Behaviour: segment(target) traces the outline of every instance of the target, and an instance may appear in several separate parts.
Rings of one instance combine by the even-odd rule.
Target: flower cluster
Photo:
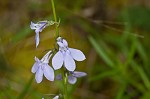
[[[50,51],[45,55],[44,56],[40,61],[37,57],[35,57],[35,61],[36,61],[33,66],[31,70],[33,72],[31,73],[36,73],[35,76],[36,82],[39,83],[41,82],[43,78],[43,73],[44,75],[48,80],[53,81],[54,81],[54,70],[48,65],[50,57],[51,57],[51,51]]]
[[[69,71],[74,71],[76,67],[75,61],[73,60],[81,61],[85,60],[85,55],[79,50],[71,48],[68,47],[68,44],[66,40],[60,37],[57,38],[57,43],[59,47],[59,50],[55,55],[52,60],[52,64],[55,70],[60,69],[64,63],[65,68]]]
[[[68,81],[68,83],[73,84],[75,84],[77,80],[77,78],[83,77],[87,75],[85,72],[73,71],[75,72],[69,72]],[[57,80],[62,80],[62,74],[58,74],[56,77]]]
[[[46,21],[39,21],[38,23],[34,23],[31,21],[30,27],[33,31],[34,29],[36,34],[35,39],[36,43],[36,47],[38,47],[40,39],[39,38],[39,32],[43,32],[41,31],[46,27],[50,25],[52,25],[56,23],[57,25],[57,22],[50,21],[44,20]]]
[[[82,61],[86,59],[84,54],[80,50],[68,47],[68,42],[64,39],[62,37],[58,37],[56,41],[58,42],[56,42],[58,46],[58,50],[55,55],[52,54],[54,54],[56,50],[52,51],[51,50],[46,53],[40,61],[36,56],[35,58],[35,62],[31,70],[33,74],[34,72],[35,74],[35,78],[37,83],[40,83],[42,81],[43,77],[43,75],[50,81],[54,81],[54,70],[57,70],[63,67],[65,70],[68,76],[68,82],[71,84],[75,84],[77,80],[77,78],[79,78],[88,75],[84,72],[75,71],[76,67],[75,60],[78,61]],[[39,44],[39,32],[42,32],[43,29],[48,26],[51,25],[55,24],[57,22],[49,21],[38,21],[40,22],[36,23],[31,22],[30,28],[35,30],[36,36],[35,35],[36,44],[36,48]],[[52,59],[52,66],[53,67],[49,66],[49,61],[52,55],[55,56]],[[57,81],[62,79],[62,74],[60,74],[56,76]]]
[[[43,32],[41,31],[47,26],[48,22],[49,21],[41,21],[37,23],[36,24],[32,22],[31,21],[30,28],[34,30],[35,30],[36,36],[35,35],[36,47],[39,45],[40,38],[39,40],[39,32]]]

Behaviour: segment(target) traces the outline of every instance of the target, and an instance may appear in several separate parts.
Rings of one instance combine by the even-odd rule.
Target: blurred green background
[[[150,45],[149,47],[150,39],[150,1],[148,0],[72,0],[54,0],[56,5],[57,17],[61,19],[60,29],[60,33],[69,43],[70,47],[82,50],[85,54],[87,59],[82,62],[76,62],[78,71],[83,71],[88,74],[86,77],[78,79],[78,82],[74,85],[69,85],[69,90],[70,99],[150,99]],[[44,78],[43,82],[39,84],[36,83],[34,79],[34,74],[31,73],[31,68],[34,63],[34,56],[41,57],[45,54],[45,50],[49,49],[54,47],[54,39],[55,27],[53,26],[44,29],[40,35],[40,45],[36,50],[35,45],[35,41],[34,39],[35,35],[34,31],[30,29],[30,23],[31,21],[35,22],[45,20],[53,20],[53,17],[50,0],[10,0],[0,0],[0,99],[41,99],[42,95],[46,99],[50,99],[54,96],[48,96],[44,94],[60,94],[62,89],[61,83],[57,81],[53,82],[50,82]]]

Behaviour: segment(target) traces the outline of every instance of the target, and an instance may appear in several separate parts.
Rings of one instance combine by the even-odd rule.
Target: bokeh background
[[[75,85],[69,85],[68,88],[70,99],[150,99],[150,45],[149,47],[150,39],[150,1],[148,0],[72,0],[54,0],[56,5],[57,17],[61,19],[60,28],[60,35],[64,37],[69,43],[70,47],[82,50],[86,56],[86,60],[82,62],[76,62],[78,71],[83,71],[87,73],[87,76],[79,79]],[[47,52],[44,51],[54,47],[55,41],[54,39],[55,27],[51,26],[43,30],[40,36],[41,41],[39,47],[35,49],[35,35],[34,31],[30,29],[30,21],[37,22],[41,20],[53,20],[51,4],[50,0],[0,0],[0,99],[41,99],[43,95],[47,99],[51,99],[53,96],[45,94],[60,94],[63,87],[61,83],[57,81],[53,82],[50,82],[44,78],[43,82],[38,85],[35,81],[34,76],[31,72],[31,68],[34,63],[34,56],[41,57]]]

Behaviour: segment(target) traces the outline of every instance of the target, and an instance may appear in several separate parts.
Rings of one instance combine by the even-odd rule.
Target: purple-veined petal
[[[63,44],[63,39],[60,37],[57,38],[57,43],[59,46],[60,47],[65,47],[64,42]]]
[[[86,59],[84,54],[79,50],[71,48],[69,48],[70,51],[73,58],[78,61],[82,61]]]
[[[31,21],[30,28],[32,29],[36,29],[36,25],[38,24],[36,24]]]
[[[61,42],[57,42],[57,43],[59,46],[60,47],[65,47],[63,43]]]
[[[40,61],[35,55],[35,58],[34,58],[36,62],[40,62]]]
[[[64,61],[63,56],[63,55],[59,50],[54,56],[52,59],[52,65],[55,70],[60,69],[61,68],[63,64],[63,59]]]
[[[39,83],[42,81],[43,77],[43,71],[40,65],[35,75],[36,82]]]
[[[84,72],[74,71],[72,74],[72,76],[77,77],[77,78],[82,77],[87,75],[88,74]]]
[[[43,23],[45,22],[43,22],[41,23],[40,24],[40,28],[39,29],[41,33],[42,31],[46,26],[47,24],[47,22]]]
[[[39,40],[40,40],[39,36],[39,32],[36,32],[35,40],[36,42],[36,48],[39,44]]]
[[[75,84],[77,80],[77,78],[72,76],[68,76],[68,82],[71,84]]]
[[[57,80],[62,80],[62,74],[58,74],[56,77]]]
[[[31,70],[32,73],[35,73],[38,69],[39,67],[39,63],[37,62],[35,62]]]
[[[61,42],[62,41],[62,37],[57,37],[57,42]]]
[[[46,24],[49,22],[47,21],[40,21],[37,23],[33,23],[31,20],[30,28],[33,29],[37,30],[41,32],[46,26]]]
[[[31,70],[32,73],[34,73],[38,70],[40,62],[40,60],[35,56],[34,60],[35,58],[35,62]]]
[[[35,38],[36,42],[36,48],[39,44],[40,39],[39,36],[39,32],[43,32],[42,31],[46,26],[48,22],[46,21],[41,21],[36,24],[31,21],[30,28],[35,30],[36,34]]]
[[[48,80],[53,81],[54,81],[54,71],[48,64],[44,64],[43,67],[43,71],[44,75]]]
[[[53,52],[51,50],[45,54],[42,59],[41,58],[42,63],[49,63],[49,60],[51,56],[51,52]]]
[[[68,46],[68,44],[66,40],[64,38],[63,40],[63,44],[64,46]]]
[[[42,25],[43,23],[43,25],[48,23],[48,21],[46,20],[44,21],[39,21],[39,25],[40,23]]]
[[[70,54],[66,52],[64,59],[64,65],[68,71],[74,71],[76,67],[75,61],[73,59]]]

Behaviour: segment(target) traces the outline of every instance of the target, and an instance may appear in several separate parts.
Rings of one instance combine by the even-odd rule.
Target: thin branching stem
[[[63,94],[64,98],[64,99],[68,99],[67,88],[68,75],[67,74],[65,71],[65,69],[63,69],[63,80],[64,92],[64,96]]]
[[[55,24],[55,31],[56,29],[55,36],[55,40],[59,35],[59,31],[58,26],[59,28],[60,19],[58,23],[57,20],[57,19],[55,7],[54,0],[51,0],[52,7],[54,19],[55,22],[59,24]],[[63,80],[64,92],[63,93],[64,99],[68,99],[67,89],[67,85],[68,77],[67,73],[65,73],[65,69],[63,69],[62,72],[63,76]]]
[[[54,19],[55,22],[57,22],[57,19],[55,7],[54,0],[51,0],[52,7]],[[56,24],[55,25],[55,31],[56,29],[55,37],[56,39],[59,35],[59,31],[58,26],[60,25]]]

